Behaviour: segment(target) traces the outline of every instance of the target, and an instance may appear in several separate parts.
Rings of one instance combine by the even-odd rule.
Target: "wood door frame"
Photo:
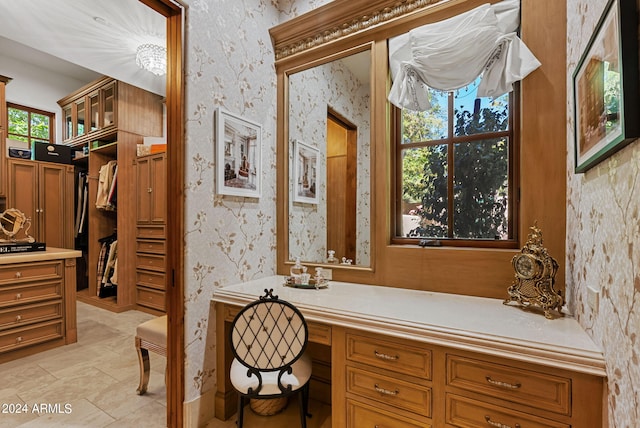
[[[167,302],[166,307],[168,319],[166,388],[167,392],[167,427],[183,427],[184,377],[184,278],[183,243],[184,215],[184,161],[185,157],[184,132],[184,33],[185,6],[175,0],[138,0],[166,17],[167,43],[166,109],[167,137],[167,251],[166,270],[167,274],[166,293]]]

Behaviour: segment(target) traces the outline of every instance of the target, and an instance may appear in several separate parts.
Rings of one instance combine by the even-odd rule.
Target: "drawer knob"
[[[20,336],[19,335],[16,339],[16,343],[21,343],[23,340],[24,339]]]
[[[16,322],[20,322],[22,319],[21,315],[17,315],[16,318]]]
[[[493,380],[490,376],[486,376],[485,378],[487,382],[491,385],[499,387],[506,389],[518,389],[522,386],[519,382],[514,384],[506,382]]]
[[[397,389],[393,391],[382,388],[377,384],[376,385],[375,383],[374,388],[378,393],[391,396],[396,396],[400,393],[399,392]]]
[[[377,350],[374,350],[374,353],[377,358],[385,360],[394,361],[399,359],[399,356],[396,355],[394,356],[383,353],[378,352]]]
[[[500,428],[512,428],[510,425],[503,424],[499,422],[492,421],[490,417],[491,416],[486,415],[485,418],[487,424],[493,427]],[[513,428],[521,428],[520,424],[516,423],[514,427]]]
[[[18,271],[18,272],[15,273],[15,277],[17,278],[21,278],[22,277],[22,273]]]
[[[17,293],[16,296],[16,300],[21,299],[22,297],[21,293]]]

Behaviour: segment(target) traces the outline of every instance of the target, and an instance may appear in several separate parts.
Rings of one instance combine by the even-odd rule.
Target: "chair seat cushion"
[[[296,391],[305,385],[310,380],[312,369],[312,364],[311,359],[306,353],[292,365],[292,373],[282,375],[282,383],[285,387],[291,385],[292,391]],[[255,389],[258,385],[258,379],[255,375],[247,376],[247,367],[242,364],[236,359],[234,359],[231,366],[230,373],[230,380],[235,389],[242,394],[247,394],[249,388]],[[263,383],[259,396],[282,394],[278,386],[278,371],[261,371]]]
[[[167,337],[167,315],[162,315],[164,316],[157,317],[138,325],[136,329],[136,335],[143,340],[157,345],[166,347]]]

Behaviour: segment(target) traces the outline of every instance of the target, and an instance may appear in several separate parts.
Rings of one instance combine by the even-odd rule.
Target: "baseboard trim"
[[[188,402],[184,402],[183,407],[183,428],[200,428],[204,427],[215,417],[214,406],[215,389],[213,389]]]

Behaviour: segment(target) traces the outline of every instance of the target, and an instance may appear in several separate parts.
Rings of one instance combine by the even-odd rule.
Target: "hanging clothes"
[[[117,172],[117,161],[113,160],[100,167],[96,203],[96,207],[99,209],[114,211],[116,208],[115,204],[116,184]]]
[[[117,277],[114,282],[113,274],[117,269],[117,236],[115,233],[111,235],[100,239],[101,249],[99,254],[96,274],[97,282],[97,295],[101,298],[109,297],[117,295]]]
[[[84,233],[85,219],[87,211],[88,201],[88,176],[86,172],[83,171],[78,173],[77,182],[77,188],[76,207],[75,216],[76,214],[75,223],[75,238]]]

